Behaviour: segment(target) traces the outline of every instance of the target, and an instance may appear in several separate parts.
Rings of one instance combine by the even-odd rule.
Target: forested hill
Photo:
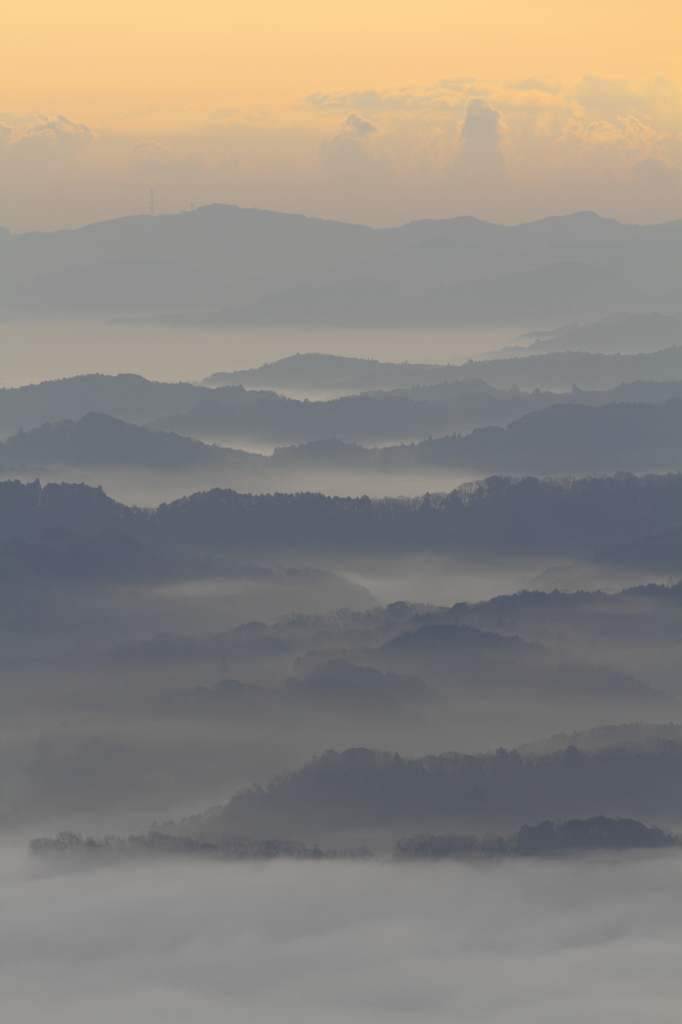
[[[0,435],[10,435],[67,420],[76,421],[91,413],[123,421],[134,426],[174,432],[199,439],[243,447],[243,440],[249,438],[278,445],[328,439],[365,443],[410,441],[488,426],[504,426],[531,412],[566,403],[598,407],[623,402],[658,404],[682,395],[682,358],[678,381],[640,380],[607,390],[529,391],[498,389],[476,378],[413,387],[392,392],[382,390],[321,400],[301,400],[262,390],[246,390],[242,384],[220,387],[155,382],[133,374],[106,375],[93,374],[0,390]],[[368,374],[376,379],[376,368],[384,366],[391,374],[392,364],[368,364]],[[404,377],[408,365],[396,369]]]
[[[300,768],[267,784],[237,793],[228,804],[165,826],[170,833],[215,841],[234,835],[296,835],[308,841],[323,841],[341,831],[362,841],[367,831],[384,827],[389,835],[403,829],[505,828],[521,820],[606,814],[651,818],[673,823],[680,822],[679,776],[682,765],[682,746],[674,741],[654,742],[638,746],[616,745],[585,752],[572,745],[553,753],[523,758],[516,750],[498,749],[492,754],[466,755],[453,752],[413,759],[390,753],[358,748],[338,752],[330,750]]]
[[[614,851],[666,849],[682,846],[682,837],[632,819],[596,816],[591,818],[562,821],[546,820],[536,825],[524,825],[512,836],[487,836],[481,841],[474,836],[459,833],[440,835],[419,834],[398,840],[393,857],[399,860],[470,860],[488,858],[543,856],[600,850]],[[317,844],[309,846],[294,840],[229,837],[210,842],[205,839],[177,835],[150,829],[147,833],[122,837],[108,836],[98,839],[71,832],[61,832],[55,837],[39,837],[32,840],[29,847],[32,854],[42,857],[83,856],[109,859],[146,856],[197,856],[214,859],[235,860],[268,860],[279,858],[302,860],[366,860],[374,855],[366,846],[349,850],[323,849]]]
[[[417,463],[477,467],[487,472],[550,474],[578,474],[612,472],[622,469],[636,472],[676,470],[682,466],[682,399],[674,398],[658,405],[639,403],[615,403],[598,408],[581,405],[559,404],[528,414],[513,422],[505,429],[494,426],[476,429],[468,435],[425,440],[414,446],[385,450],[383,454],[413,458]]]
[[[447,495],[426,495],[413,499],[389,498],[382,499],[329,497],[313,493],[253,495],[218,489],[201,492],[148,511],[129,507],[110,499],[101,489],[80,484],[0,483],[0,541],[39,538],[45,529],[65,528],[91,537],[114,527],[143,540],[225,551],[254,549],[347,552],[429,551],[463,553],[478,549],[502,553],[561,552],[585,555],[604,545],[627,545],[677,533],[682,519],[682,474],[635,476],[623,474],[574,480],[492,477],[480,483],[467,485]]]

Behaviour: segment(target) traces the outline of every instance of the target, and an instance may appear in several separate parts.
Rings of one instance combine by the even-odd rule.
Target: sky
[[[643,224],[682,215],[682,72],[678,54],[682,14],[673,0],[498,0],[363,0],[348,0],[342,5],[321,0],[253,0],[248,6],[208,0],[26,0],[5,11],[0,46],[0,224],[17,231],[73,226],[114,216],[147,212],[152,188],[156,213],[171,213],[212,202],[234,203],[384,226],[421,218],[469,214],[508,223],[587,208]]]

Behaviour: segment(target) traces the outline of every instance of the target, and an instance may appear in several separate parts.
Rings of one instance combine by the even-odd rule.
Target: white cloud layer
[[[679,903],[680,854],[585,858],[580,860],[490,864],[480,866],[317,863],[222,864],[175,861],[127,864],[60,873],[5,849],[1,860],[0,979],[5,1020],[18,1024],[47,1020],[52,1024],[169,1024],[238,1022],[244,1024],[400,1024],[576,1024],[678,1024],[682,989],[679,961],[682,921]]]

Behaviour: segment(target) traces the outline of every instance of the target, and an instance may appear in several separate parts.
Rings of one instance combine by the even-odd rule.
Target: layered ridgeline
[[[414,759],[362,749],[325,753],[298,770],[263,787],[254,787],[234,796],[229,803],[165,828],[167,832],[215,841],[232,835],[293,836],[308,842],[356,836],[360,839],[381,833],[395,839],[410,831],[454,832],[464,828],[484,829],[514,826],[515,822],[562,817],[590,817],[600,814],[656,820],[675,827],[682,819],[678,778],[682,769],[682,744],[675,740],[652,740],[644,744],[610,746],[584,752],[574,745],[555,753],[527,757],[502,748],[491,754],[469,755],[450,753]]]
[[[93,374],[0,390],[0,436],[67,419],[76,420],[93,411],[138,425],[173,431],[205,440],[229,442],[233,438],[282,443],[335,438],[348,441],[409,440],[489,425],[504,426],[530,412],[565,403],[595,406],[625,401],[654,403],[682,395],[682,352],[682,348],[637,357],[565,355],[570,362],[563,383],[550,370],[560,357],[547,356],[502,360],[511,380],[489,384],[487,377],[497,377],[498,359],[455,367],[389,363],[316,355],[296,356],[252,370],[216,375],[209,385],[161,383],[133,374],[106,375]],[[349,392],[344,397],[305,401],[276,393],[293,389]],[[533,377],[538,366],[550,367],[548,391],[536,389]],[[605,385],[592,361],[595,357],[602,366],[611,367],[615,383]]]
[[[348,283],[327,285],[300,285],[285,292],[260,297],[248,304],[222,308],[216,312],[166,314],[157,319],[164,323],[219,329],[242,327],[331,327],[345,329],[437,330],[516,325],[532,325],[581,317],[598,317],[614,310],[678,312],[679,301],[676,288],[642,287],[631,276],[615,273],[610,269],[573,261],[563,261],[525,271],[515,270],[498,277],[454,282],[435,287],[393,279],[383,282],[362,277]]]
[[[525,742],[518,756],[530,765],[543,758],[541,772],[527,771],[508,820],[502,819],[508,791],[492,800],[477,758],[458,756],[456,793],[482,792],[474,821],[442,797],[450,818],[419,819],[414,808],[426,801],[420,766],[395,776],[384,773],[386,759],[369,758],[371,773],[347,756],[328,758],[330,813],[338,800],[355,815],[351,790],[344,794],[335,776],[351,775],[360,792],[377,784],[398,817],[381,823],[382,842],[427,829],[432,832],[510,830],[537,816],[634,815],[652,823],[675,824],[668,803],[652,805],[650,818],[635,801],[647,798],[636,772],[670,741],[680,744],[680,726],[632,725],[559,735],[530,746],[525,740],[562,729],[583,729],[595,722],[666,722],[679,713],[679,654],[682,608],[680,585],[636,587],[616,594],[523,592],[483,602],[442,607],[398,602],[373,608],[371,597],[340,588],[328,573],[249,566],[198,550],[137,544],[115,530],[88,542],[54,529],[37,541],[3,545],[0,579],[4,721],[7,731],[0,748],[3,788],[0,823],[15,828],[49,820],[63,827],[82,827],[83,815],[102,824],[122,807],[137,808],[150,820],[162,809],[220,803],[250,780],[290,773],[315,752],[330,749],[398,750],[428,768],[427,750],[474,750]],[[616,759],[610,777],[618,797],[570,802],[558,753],[573,745],[588,754],[616,746],[640,752],[629,775]],[[319,807],[325,783],[312,769],[295,786],[317,792],[307,811],[319,830],[302,833],[293,819],[279,826],[272,817],[252,827],[242,818],[220,837],[292,838],[352,848],[371,840],[366,828],[330,839],[322,834]],[[595,779],[585,770],[573,779],[584,798]],[[496,762],[514,781],[519,757]],[[54,723],[46,727],[43,708],[49,707]],[[224,599],[236,591],[237,609]],[[192,840],[208,840],[195,828]]]
[[[153,823],[150,833],[125,840],[88,841],[73,833],[32,842],[36,853],[90,852],[95,853],[201,853],[228,857],[325,856],[316,844],[359,844],[362,851],[369,843],[387,851],[394,843],[396,855],[403,859],[551,854],[600,849],[661,848],[680,845],[680,837],[670,832],[682,822],[679,788],[682,748],[679,738],[658,738],[653,728],[647,738],[633,744],[614,744],[584,751],[574,744],[553,753],[522,756],[519,751],[500,748],[493,753],[473,755],[451,753],[414,758],[360,748],[326,752],[300,768],[262,786],[250,787],[238,793],[226,804],[175,822]],[[489,836],[490,829],[508,829],[521,820],[527,823],[506,839]],[[666,823],[666,829],[645,826],[632,816]],[[489,835],[482,841],[464,831],[469,829]],[[405,839],[405,830],[415,830],[417,834]]]
[[[164,709],[169,714],[244,723],[255,721],[289,723],[294,729],[312,715],[318,721],[353,724],[356,741],[359,734],[384,735],[384,730],[405,729],[412,741],[458,728],[462,720],[473,730],[503,711],[507,725],[515,719],[527,735],[524,719],[547,713],[556,718],[577,708],[608,716],[677,713],[681,694],[678,666],[682,618],[682,590],[676,586],[647,585],[612,594],[527,591],[475,604],[457,604],[449,608],[395,602],[388,606],[325,615],[291,616],[269,625],[262,623],[214,633],[164,634],[116,647],[107,658],[122,671],[168,671],[174,666],[210,677],[215,665],[230,676],[210,685],[186,685],[147,707],[136,705],[138,715]],[[637,738],[617,733],[618,742]],[[269,665],[269,677],[262,676],[263,665]],[[597,735],[594,746],[610,737]]]
[[[102,413],[88,413],[78,421],[65,420],[19,432],[0,444],[0,462],[5,468],[36,467],[53,465],[142,467],[162,471],[172,471],[191,467],[196,469],[255,467],[263,460],[260,456],[206,444],[194,439],[163,431],[154,431],[133,425]]]
[[[679,470],[682,466],[682,399],[674,398],[657,405],[638,403],[616,403],[597,408],[570,404],[557,405],[527,415],[504,428],[492,426],[474,429],[470,434],[428,439],[415,444],[369,450],[356,445],[344,445],[338,442],[315,442],[291,448],[277,448],[272,458],[275,464],[294,465],[301,461],[333,465],[372,473],[436,467],[471,471],[476,473],[531,474],[540,475],[606,473],[622,470],[637,472]]]
[[[477,380],[498,388],[517,388],[526,391],[540,387],[559,391],[575,387],[606,389],[637,381],[674,381],[682,378],[682,346],[674,345],[657,351],[632,354],[559,351],[520,357],[499,355],[458,365],[444,365],[379,362],[375,360],[315,353],[297,354],[253,369],[213,374],[203,383],[215,386],[240,384],[247,388],[268,388],[278,391],[302,393],[307,390],[346,394],[365,392],[369,389],[395,390],[409,387]]]
[[[363,442],[414,440],[488,426],[505,426],[523,416],[561,403],[595,407],[622,401],[655,403],[682,396],[680,380],[634,381],[605,390],[527,391],[494,387],[477,378],[331,398],[323,401],[291,398],[271,391],[247,389],[241,384],[212,387],[190,384],[167,384],[130,374],[111,376],[95,374],[0,390],[0,434],[5,436],[64,420],[78,420],[92,412],[140,426],[177,433],[207,441],[280,444],[329,439]],[[369,364],[369,377],[378,368],[391,370],[391,365]],[[399,367],[400,375],[420,368]],[[281,386],[287,382],[282,377],[274,383]],[[431,368],[446,374],[450,368]],[[285,359],[279,369],[286,375]]]
[[[74,230],[0,235],[1,304],[9,311],[71,315],[168,313],[175,310],[210,311],[184,313],[181,322],[221,327],[268,324],[435,328],[504,323],[534,326],[597,318],[617,311],[677,313],[682,228],[679,221],[651,226],[626,225],[585,212],[511,227],[489,224],[469,217],[414,222],[399,228],[375,230],[362,226],[216,204],[178,215],[122,218]]]
[[[524,673],[549,672],[597,649],[607,662],[616,655],[631,670],[655,650],[669,652],[673,661],[682,640],[682,585],[646,584],[613,593],[590,591],[569,592],[541,589],[542,578],[536,588],[479,602],[459,602],[449,607],[403,602],[354,610],[347,608],[333,613],[289,616],[275,623],[254,623],[221,632],[179,636],[166,633],[116,648],[109,657],[118,664],[168,666],[174,662],[189,665],[224,658],[232,665],[244,663],[260,649],[287,653],[295,664],[295,680],[307,680],[309,694],[316,693],[319,699],[367,694],[414,704],[427,705],[434,692],[403,670],[423,652],[427,652],[414,671],[429,669],[436,678],[449,657],[466,658],[470,669],[478,659],[497,658],[503,672],[505,659],[525,658]],[[210,693],[183,689],[181,697],[187,708],[193,699],[208,701],[214,707],[235,708],[247,692],[228,679]],[[680,681],[675,674],[665,677],[659,659],[648,675],[680,692]],[[248,693],[264,701],[262,689]],[[366,667],[368,659],[381,667]]]
[[[279,487],[286,486],[286,474],[300,469],[341,470],[370,474],[411,472],[435,468],[469,472],[478,476],[488,474],[586,475],[592,473],[677,471],[682,468],[682,397],[673,397],[658,403],[619,402],[593,407],[566,401],[526,415],[504,427],[492,426],[476,428],[470,434],[432,438],[407,445],[370,448],[337,440],[316,440],[301,445],[277,448],[270,457],[217,446],[174,433],[138,427],[101,413],[89,413],[77,422],[66,420],[21,432],[0,443],[0,465],[6,473],[17,468],[60,466],[95,467],[128,466],[168,472],[187,469],[207,470],[207,484],[225,479],[211,476],[211,471],[235,472],[237,486],[248,486],[251,477],[260,489],[268,489],[268,477],[275,477]]]
[[[612,314],[595,322],[586,324],[571,324],[543,332],[533,332],[521,338],[526,345],[518,349],[521,353],[570,351],[591,352],[628,352],[637,353],[660,350],[682,344],[682,316],[668,316],[654,312],[643,314]]]
[[[584,391],[576,388],[564,393],[496,389],[476,379],[385,392],[381,391],[320,401],[291,399],[268,392],[244,391],[235,385],[235,394],[221,393],[199,404],[189,412],[174,414],[153,421],[150,426],[213,442],[229,443],[234,440],[268,442],[275,445],[332,439],[363,443],[419,440],[455,432],[465,432],[482,426],[505,426],[525,414],[557,404],[576,404],[599,406],[622,401],[656,403],[682,396],[682,382],[635,382],[604,391]]]
[[[669,544],[672,559],[682,516],[682,474],[636,476],[622,475],[572,480],[492,477],[477,484],[468,484],[450,493],[411,499],[336,498],[313,493],[253,495],[218,489],[192,495],[151,510],[134,509],[109,498],[101,489],[79,484],[23,484],[17,481],[0,482],[0,539],[37,540],[45,529],[64,528],[91,537],[116,528],[142,541],[192,545],[205,550],[259,550],[266,552],[288,549],[309,552],[447,552],[568,553],[586,556],[608,544],[610,551],[650,543]]]
[[[0,484],[0,535],[3,583],[11,592],[19,581],[34,582],[44,594],[44,583],[165,581],[220,578],[297,585],[325,577],[319,569],[283,573],[281,557],[302,559],[307,566],[320,552],[343,567],[346,557],[434,555],[456,589],[461,568],[481,563],[481,572],[512,557],[528,564],[539,593],[500,597],[481,605],[456,605],[450,610],[393,605],[384,616],[305,624],[296,656],[306,655],[308,626],[316,637],[309,646],[329,653],[393,644],[383,650],[381,671],[397,671],[413,657],[404,641],[394,642],[399,632],[419,630],[408,645],[417,652],[425,640],[445,658],[451,645],[485,655],[490,633],[510,634],[557,648],[606,647],[614,637],[619,650],[644,633],[660,651],[679,635],[679,588],[651,588],[621,595],[542,593],[558,586],[571,588],[571,566],[557,567],[557,560],[589,560],[596,566],[633,566],[667,576],[680,572],[681,476],[639,478],[626,476],[575,481],[494,479],[444,495],[410,499],[334,499],[312,494],[255,496],[215,490],[148,510],[130,508],[107,497],[102,490],[79,485]],[[161,664],[241,655],[271,636],[290,651],[291,633],[265,633],[263,629],[203,637],[161,638],[124,656]],[[498,653],[537,657],[535,647],[501,646]],[[348,607],[353,596],[350,583],[340,597]],[[427,561],[427,570],[437,576],[436,567]],[[345,622],[354,639],[345,636]]]

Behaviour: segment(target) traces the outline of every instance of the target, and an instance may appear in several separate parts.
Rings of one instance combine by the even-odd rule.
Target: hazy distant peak
[[[675,223],[650,226],[627,225],[588,211],[515,225],[499,225],[469,217],[419,221],[380,230],[357,224],[216,203],[190,212],[118,218],[67,230],[4,235],[0,253],[0,305],[23,314],[39,311],[86,315],[98,310],[118,317],[173,314],[205,326],[233,326],[246,323],[292,324],[313,323],[348,326],[436,328],[493,324],[545,324],[567,319],[583,320],[618,309],[670,311],[678,291],[680,231]],[[545,279],[549,265],[555,265],[553,286],[548,288]],[[525,272],[527,279],[514,285],[509,275]]]

